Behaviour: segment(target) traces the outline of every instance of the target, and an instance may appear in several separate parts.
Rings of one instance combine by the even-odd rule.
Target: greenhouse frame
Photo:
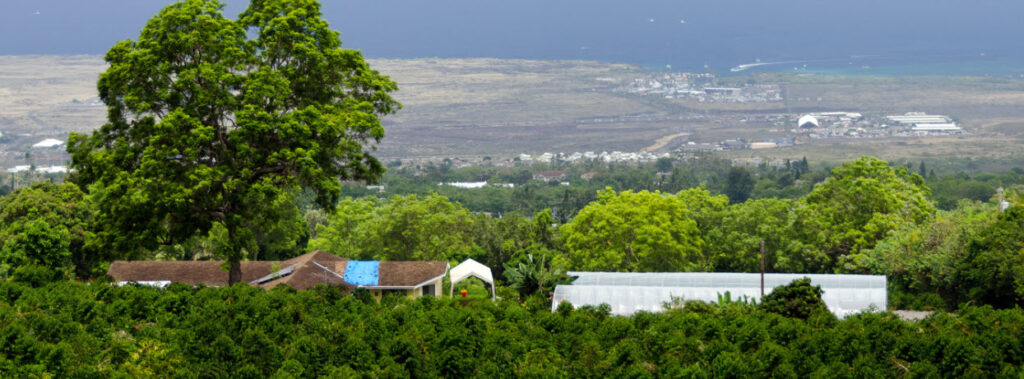
[[[614,315],[630,315],[639,311],[658,312],[665,309],[665,304],[677,299],[686,301],[695,300],[713,303],[726,294],[733,300],[746,298],[759,301],[761,296],[761,273],[635,273],[569,271],[568,275],[576,278],[572,284],[556,286],[552,303],[553,312],[563,300],[576,307],[591,305],[609,304]],[[766,296],[775,288],[805,277],[823,290],[822,299],[830,311],[840,318],[867,311],[883,311],[887,309],[887,281],[885,276],[869,275],[811,274],[786,274],[773,273],[764,275],[764,286]]]

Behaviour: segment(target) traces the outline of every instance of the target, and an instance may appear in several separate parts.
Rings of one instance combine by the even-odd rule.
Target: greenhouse
[[[731,299],[761,299],[761,275],[757,273],[622,273],[600,272],[569,272],[568,276],[577,277],[572,284],[557,286],[553,296],[552,311],[564,300],[575,306],[608,304],[615,315],[630,315],[638,311],[657,312],[664,309],[664,304],[676,299],[715,302],[728,292]],[[781,274],[773,273],[764,275],[765,294],[770,293],[773,288],[787,284],[797,279],[808,278],[823,290],[822,298],[828,309],[839,317],[872,310],[885,310],[887,306],[887,284],[885,276],[816,274]]]

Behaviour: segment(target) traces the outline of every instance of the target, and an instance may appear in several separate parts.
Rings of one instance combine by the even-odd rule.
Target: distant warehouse
[[[921,123],[919,124],[914,124],[912,131],[958,131],[962,129],[956,124],[954,123]]]
[[[886,116],[886,118],[891,122],[897,125],[905,126],[910,126],[912,132],[957,132],[962,130],[950,117],[943,115],[929,115],[922,112],[909,112],[903,115]]]

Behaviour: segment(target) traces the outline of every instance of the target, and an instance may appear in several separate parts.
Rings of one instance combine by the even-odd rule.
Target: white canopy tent
[[[468,259],[450,270],[450,296],[453,296],[455,284],[464,280],[470,277],[474,277],[490,285],[492,296],[492,300],[496,299],[495,287],[492,272],[490,268],[472,259]]]

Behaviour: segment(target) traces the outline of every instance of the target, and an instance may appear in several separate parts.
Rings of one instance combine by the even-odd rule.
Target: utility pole
[[[763,298],[765,294],[764,287],[765,287],[764,283],[765,271],[765,247],[764,240],[760,240],[760,253],[761,261],[760,259],[761,266],[760,264],[761,270],[761,280],[760,284],[761,290],[761,297]]]
[[[790,103],[790,96],[789,87],[788,83],[782,83],[781,86],[782,86],[783,98],[784,105],[786,109],[786,113],[792,113]]]

